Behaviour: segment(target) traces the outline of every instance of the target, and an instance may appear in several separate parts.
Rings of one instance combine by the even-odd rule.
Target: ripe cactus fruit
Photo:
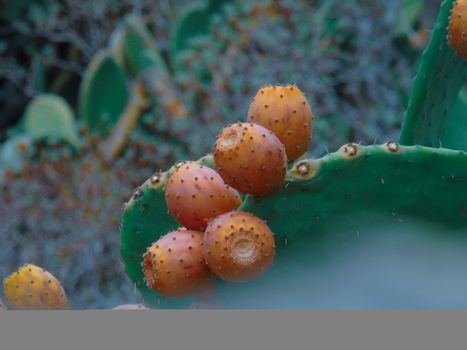
[[[225,182],[236,189],[247,194],[256,195],[260,196],[270,194],[282,186],[287,170],[287,158],[285,148],[273,132],[260,125],[252,123],[239,123],[232,124],[222,130],[217,139],[214,148],[214,157],[216,169]]]
[[[220,175],[210,168],[193,162],[177,164],[176,169],[170,177],[165,188],[165,196],[168,209],[172,216],[182,225],[190,229],[203,230],[206,228],[209,221],[222,214],[233,210],[237,208],[241,205],[242,201],[237,191],[225,184]]]
[[[214,273],[224,280],[240,282],[248,281],[253,279],[261,274],[271,266],[275,253],[275,244],[273,234],[265,222],[257,217],[245,212],[229,212],[218,217],[209,224],[204,235],[203,246],[204,256],[208,265]]]
[[[467,60],[467,0],[457,0],[452,9],[448,30],[448,36],[449,42],[452,48],[465,60]]]
[[[274,85],[260,88],[249,107],[248,116],[248,121],[259,124],[273,131],[280,141],[285,145],[288,161],[291,162],[297,159],[307,151],[310,142],[313,125],[313,117],[311,109],[305,96],[301,90],[295,85]]]
[[[14,309],[33,310],[38,310],[67,309],[68,303],[65,292],[59,281],[49,272],[41,268],[31,264],[26,264],[17,271],[4,280],[3,284],[4,288],[4,292],[9,306]]]
[[[169,233],[162,237],[149,248],[144,256],[143,269],[146,282],[149,288],[164,296],[178,297],[201,292],[206,288],[210,286],[213,281],[213,276],[207,265],[203,257],[202,248],[203,232],[191,230],[180,229]]]

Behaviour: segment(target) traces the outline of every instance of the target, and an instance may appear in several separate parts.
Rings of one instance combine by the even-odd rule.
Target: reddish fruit
[[[145,307],[141,304],[122,304],[124,305],[120,305],[112,309],[115,310],[149,310],[149,309]]]
[[[287,159],[284,145],[278,139],[273,132],[257,124],[251,123],[238,123],[230,125],[221,131],[216,141],[214,149],[214,157],[216,169],[227,184],[242,192],[253,195],[265,195],[273,192],[282,186],[287,170]]]
[[[222,215],[211,222],[208,226],[204,236],[204,256],[208,265],[214,273],[224,280],[240,282],[251,280],[258,276],[271,266],[275,253],[275,244],[273,234],[264,221],[246,212],[231,212]]]
[[[51,274],[47,271],[37,266],[30,264],[26,264],[7,278],[3,282],[5,296],[9,307],[13,309],[36,310],[67,309],[68,305],[67,298],[64,290],[59,281]]]
[[[165,188],[165,193],[166,201],[170,214],[182,225],[190,229],[203,230],[206,228],[208,222],[219,215],[237,208],[241,205],[242,201],[237,191],[224,183],[219,174],[211,168],[194,163],[184,163],[178,167],[170,177]]]
[[[467,60],[467,0],[457,0],[453,7],[451,14],[450,21],[448,29],[448,39],[451,46],[464,60]]]
[[[164,296],[183,296],[203,291],[205,289],[210,287],[214,277],[203,259],[202,246],[203,232],[191,230],[180,229],[172,232],[162,237],[148,249],[144,257],[143,268],[145,279],[149,288]]]
[[[249,107],[248,116],[248,121],[259,124],[273,131],[280,141],[285,145],[288,161],[291,162],[297,159],[307,151],[311,138],[313,126],[313,117],[311,109],[306,98],[300,89],[295,85],[275,86],[266,86],[261,88],[257,93]]]

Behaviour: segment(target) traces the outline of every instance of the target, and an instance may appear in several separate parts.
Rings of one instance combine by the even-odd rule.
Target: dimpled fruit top
[[[214,148],[214,157],[216,169],[225,182],[241,192],[253,195],[267,195],[279,189],[283,184],[287,169],[287,158],[284,145],[278,139],[273,132],[260,125],[252,123],[236,123],[228,126],[221,131],[216,141]]]

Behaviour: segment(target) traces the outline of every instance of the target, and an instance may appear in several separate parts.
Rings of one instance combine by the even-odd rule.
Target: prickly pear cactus
[[[131,75],[136,76],[149,66],[156,65],[165,72],[167,72],[167,68],[161,56],[159,55],[155,40],[145,26],[141,19],[133,16],[128,16],[124,21],[122,25],[122,32],[117,51],[122,59],[125,67]],[[151,58],[146,57],[147,52],[151,52]]]
[[[76,147],[78,146],[78,131],[75,123],[73,110],[62,97],[51,94],[43,94],[34,98],[28,105],[22,120],[22,124],[24,131],[34,139],[44,139],[65,141]]]
[[[460,90],[465,82],[467,74],[467,62],[454,51],[448,40],[448,31],[451,15],[451,11],[457,0],[444,0],[435,27],[432,32],[430,42],[423,55],[417,75],[413,83],[412,91],[400,138],[401,144],[408,145],[418,144],[433,147],[444,147],[443,140],[448,143],[457,137],[456,131],[446,127],[449,122],[451,110]],[[450,135],[451,130],[455,133]]]
[[[41,268],[31,264],[26,264],[3,281],[4,292],[9,306],[13,309],[37,310],[68,309],[68,302],[65,292],[59,281],[51,274],[47,271]]]
[[[147,29],[141,19],[133,16],[128,16],[124,21],[120,30],[122,32],[114,40],[118,42],[115,46],[115,51],[130,75],[139,78],[148,94],[152,105],[160,108],[170,117],[185,117],[187,113],[172,81],[167,65],[159,53],[155,39]]]
[[[354,278],[362,278],[359,273],[379,268],[370,263],[363,265],[345,255],[353,249],[362,249],[379,237],[393,244],[399,232],[417,227],[422,242],[434,236],[455,242],[461,247],[467,247],[467,154],[461,151],[414,146],[407,147],[391,142],[383,145],[361,146],[354,144],[345,145],[337,152],[318,159],[303,160],[293,164],[288,172],[284,186],[272,195],[265,197],[247,197],[239,210],[249,212],[265,220],[275,235],[277,255],[272,268],[259,280],[245,284],[218,282],[217,295],[222,308],[263,308],[322,306],[325,300],[332,305],[347,305],[342,293],[333,295],[335,289],[342,290],[350,280],[340,280],[335,276],[342,275],[342,271],[350,271],[353,264],[359,267]],[[162,298],[145,286],[141,263],[146,249],[162,235],[179,226],[168,214],[163,191],[167,180],[174,168],[167,172],[154,175],[138,188],[125,206],[121,232],[121,254],[128,274],[142,294],[147,304],[157,308],[186,308],[192,300],[188,298],[178,299]],[[446,256],[443,264],[455,270],[458,263],[466,264],[467,260],[462,254],[454,257]],[[400,244],[415,244],[407,248],[415,253],[422,248],[405,237]],[[198,162],[213,167],[213,159],[209,155]],[[370,298],[380,292],[368,290],[366,297]],[[465,297],[454,301],[461,304],[466,302]],[[459,288],[467,290],[465,280]],[[379,275],[379,284],[385,279]],[[376,283],[369,280],[360,283]],[[458,248],[465,254],[466,249]],[[398,273],[404,272],[402,266]]]
[[[114,57],[107,51],[101,51],[92,59],[85,73],[80,87],[79,100],[79,113],[83,118],[91,134],[97,134],[101,136],[107,135],[112,129],[119,119],[125,108],[128,99],[128,95],[124,73],[117,63]]]
[[[441,142],[444,148],[463,150],[467,150],[467,88],[462,89],[452,107],[444,128],[445,132],[441,136]]]

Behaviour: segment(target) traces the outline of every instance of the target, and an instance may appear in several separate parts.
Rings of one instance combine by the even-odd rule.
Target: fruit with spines
[[[460,56],[465,60],[467,60],[467,0],[457,0],[452,9],[449,23],[448,32],[448,36],[449,42],[451,46],[457,53]]]
[[[177,222],[190,229],[203,230],[206,228],[209,221],[222,214],[236,209],[241,205],[242,201],[240,196],[236,190],[226,184],[217,172],[210,168],[193,162],[180,163],[170,177],[165,188],[165,194],[168,210]]]
[[[203,250],[205,259],[208,265],[217,276],[224,280],[238,282],[245,282],[256,278],[268,269],[272,264],[275,254],[275,243],[273,233],[264,221],[254,215],[244,212],[236,211],[221,215],[211,222],[208,226],[205,232],[203,242]]]
[[[202,250],[203,232],[183,229],[179,229],[163,236],[148,249],[144,257],[143,268],[145,280],[149,288],[164,296],[175,297],[179,297],[199,293],[210,286],[213,281],[213,275],[204,260]]]
[[[303,155],[308,149],[311,139],[313,124],[313,117],[311,108],[303,92],[295,85],[270,85],[261,87],[254,98],[249,107],[248,114],[248,122],[259,124],[273,131],[278,138],[284,145],[286,150],[288,161],[291,162]]]
[[[68,309],[68,304],[67,298],[63,288],[59,281],[49,272],[37,266],[30,264],[26,264],[3,281],[4,293],[8,304],[12,309],[35,310],[53,310]]]
[[[250,123],[238,123],[230,125],[222,130],[218,136],[214,148],[214,157],[216,170],[227,184],[244,193],[261,196],[269,194],[280,188],[283,184],[287,168],[287,158],[285,148],[273,132],[258,124]]]

